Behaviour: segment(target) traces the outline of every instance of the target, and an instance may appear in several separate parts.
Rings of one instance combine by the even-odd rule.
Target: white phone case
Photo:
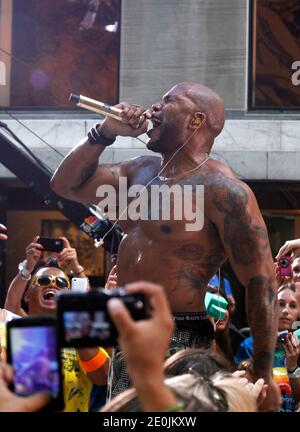
[[[71,281],[71,290],[74,292],[81,292],[83,293],[88,291],[88,278],[78,278],[74,277]]]

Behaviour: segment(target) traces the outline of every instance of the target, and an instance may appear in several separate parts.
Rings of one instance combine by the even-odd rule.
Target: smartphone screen
[[[58,296],[57,307],[58,328],[60,340],[60,346],[65,347],[86,347],[101,346],[106,347],[115,346],[117,342],[117,330],[113,323],[107,310],[107,301],[111,298],[113,290],[92,289],[86,293],[74,292],[63,292]],[[133,295],[127,294],[120,297],[128,309],[133,319],[145,319],[147,316],[144,296],[140,294]],[[118,293],[122,291],[115,289]]]
[[[86,342],[87,347],[91,343],[96,346],[103,343],[106,340],[111,338],[111,327],[106,315],[103,311],[66,311],[63,316],[64,324],[64,338],[67,344],[71,343],[76,345],[76,342]]]
[[[39,392],[46,392],[51,395],[52,403],[59,402],[57,408],[62,406],[60,361],[57,343],[56,326],[43,323],[39,324],[38,320],[31,324],[27,318],[12,321],[7,324],[8,336],[8,362],[13,366],[14,372],[13,391],[20,396],[27,396]]]

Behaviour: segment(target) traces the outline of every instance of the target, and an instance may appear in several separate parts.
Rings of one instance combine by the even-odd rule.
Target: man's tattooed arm
[[[77,187],[74,188],[74,189],[83,187],[95,174],[98,166],[98,164],[97,162],[93,162],[81,171],[80,182]]]
[[[68,154],[63,160],[55,172],[51,180],[51,188],[58,194],[66,198],[81,202],[92,203],[98,203],[99,199],[96,195],[97,188],[102,185],[113,185],[117,190],[118,184],[118,180],[121,171],[121,167],[125,167],[123,171],[126,176],[126,164],[102,164],[98,162],[100,156],[103,152],[105,148],[100,145],[91,146],[87,140],[78,145],[73,149]]]
[[[271,373],[278,326],[277,293],[277,285],[272,257],[266,227],[254,196],[248,186],[237,179],[226,176],[217,170],[209,187],[210,195],[210,216],[217,229],[232,267],[242,284],[246,287],[247,297],[247,310],[248,320],[254,341],[254,371],[258,376],[270,377]]]
[[[271,285],[271,280],[263,275],[256,275],[251,278],[247,286],[247,294],[246,301],[248,322],[254,338],[253,367],[254,374],[261,377],[270,377],[271,370],[273,365],[275,344],[278,326],[277,323],[277,297],[276,292]]]

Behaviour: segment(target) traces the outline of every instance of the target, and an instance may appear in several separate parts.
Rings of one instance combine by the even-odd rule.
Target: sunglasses
[[[33,281],[31,285],[37,285],[40,287],[49,287],[53,281],[56,286],[57,288],[64,289],[69,289],[70,287],[70,283],[69,279],[63,277],[57,276],[40,275],[36,277]]]

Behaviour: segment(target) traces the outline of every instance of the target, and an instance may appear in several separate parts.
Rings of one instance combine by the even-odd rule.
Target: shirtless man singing
[[[54,174],[51,183],[53,190],[64,198],[87,203],[99,203],[98,187],[102,185],[109,185],[119,192],[120,179],[126,178],[128,189],[135,185],[144,185],[142,191],[130,200],[133,205],[147,191],[148,216],[140,219],[129,217],[133,212],[119,222],[126,233],[119,247],[117,266],[118,286],[141,279],[164,285],[176,323],[176,328],[173,340],[184,345],[198,345],[214,336],[205,312],[204,299],[208,282],[227,258],[240,281],[246,288],[247,314],[254,341],[254,378],[263,377],[268,385],[268,392],[264,404],[264,409],[273,410],[280,404],[280,394],[272,376],[273,353],[276,339],[278,319],[274,267],[266,228],[255,198],[248,186],[237,178],[227,166],[209,157],[215,138],[222,131],[224,124],[224,103],[217,94],[205,86],[196,83],[186,82],[176,85],[167,92],[160,101],[154,104],[148,109],[124,102],[115,106],[122,109],[122,122],[108,116],[90,131],[87,138],[73,149],[64,159]],[[151,119],[153,126],[147,133],[148,137],[147,148],[160,156],[144,156],[116,164],[99,164],[98,159],[108,145],[112,144],[118,136],[137,137],[147,131],[147,119]],[[178,215],[178,195],[170,195],[170,219],[163,218],[162,199],[153,200],[149,189],[163,185],[169,188],[178,185],[183,192],[183,207],[189,203],[195,214],[200,212],[197,223],[194,227],[184,212],[181,221]],[[151,214],[159,209],[159,217],[151,218]],[[184,202],[186,189],[193,191]]]

